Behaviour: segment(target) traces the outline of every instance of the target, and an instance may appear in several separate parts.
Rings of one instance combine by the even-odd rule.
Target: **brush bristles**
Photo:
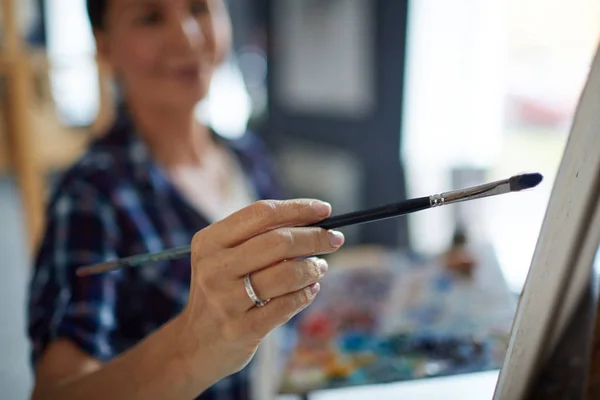
[[[543,180],[543,176],[539,173],[528,173],[530,174],[525,174],[514,176],[509,179],[510,189],[511,192],[519,191],[529,189],[535,187]]]

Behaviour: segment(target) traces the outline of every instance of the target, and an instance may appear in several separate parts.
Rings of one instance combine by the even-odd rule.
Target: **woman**
[[[320,259],[304,257],[336,251],[344,242],[341,233],[301,227],[329,216],[330,205],[316,200],[258,201],[278,196],[260,145],[249,135],[238,141],[224,141],[194,119],[194,107],[206,95],[213,70],[229,50],[231,31],[227,12],[223,0],[87,0],[99,55],[110,63],[122,86],[125,106],[111,131],[93,143],[81,160],[64,175],[49,205],[47,229],[36,260],[30,299],[30,332],[36,381],[33,399],[114,399],[180,399],[199,398],[242,399],[251,397],[247,366],[262,339],[312,302],[328,265]],[[81,278],[73,274],[77,267],[129,255],[192,243],[192,258]]]

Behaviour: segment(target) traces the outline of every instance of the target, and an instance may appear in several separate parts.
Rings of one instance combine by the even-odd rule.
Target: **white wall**
[[[23,400],[28,399],[32,380],[29,365],[29,352],[30,346],[26,336],[26,318],[25,309],[26,285],[29,274],[29,262],[27,254],[26,239],[18,195],[14,182],[4,178],[0,180],[0,270],[2,274],[0,281],[0,399]]]

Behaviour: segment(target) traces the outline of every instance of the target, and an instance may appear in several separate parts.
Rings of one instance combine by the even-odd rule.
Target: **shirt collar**
[[[169,183],[166,179],[164,173],[157,164],[154,159],[148,146],[135,126],[126,107],[123,104],[118,110],[117,117],[109,134],[108,141],[120,150],[125,152],[124,156],[127,161],[130,171],[138,182],[147,184],[154,188],[161,189],[169,187]],[[233,152],[238,159],[245,170],[251,169],[251,153],[248,149],[252,147],[250,135],[245,135],[235,140],[227,139],[217,133],[212,128],[210,131],[214,139],[219,143],[223,145]]]

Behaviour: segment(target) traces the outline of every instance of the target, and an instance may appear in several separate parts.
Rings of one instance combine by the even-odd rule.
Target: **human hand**
[[[262,339],[273,329],[283,324],[311,303],[320,289],[318,282],[327,270],[327,264],[324,260],[309,256],[332,253],[344,244],[344,236],[339,232],[304,226],[320,221],[331,214],[330,205],[314,200],[291,200],[287,201],[262,201],[255,203],[204,229],[195,235],[192,242],[192,272],[189,301],[181,316],[185,322],[186,341],[193,371],[204,376],[208,373],[215,381],[242,369],[250,361]],[[248,273],[251,278],[251,283],[257,296],[262,300],[271,299],[266,305],[257,308],[246,292],[244,278]]]

